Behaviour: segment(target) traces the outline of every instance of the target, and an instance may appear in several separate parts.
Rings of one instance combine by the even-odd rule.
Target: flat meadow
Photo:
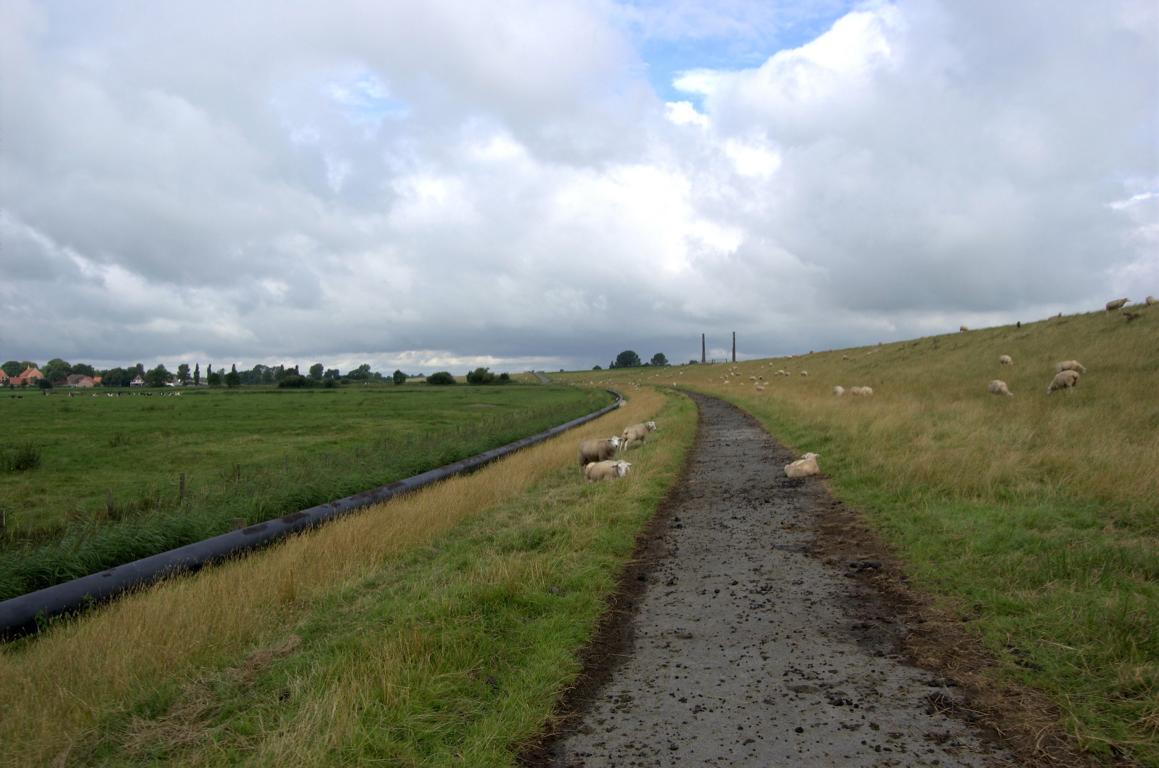
[[[0,454],[0,600],[223,532],[243,521],[250,524],[397,480],[498,446],[590,412],[612,401],[608,393],[556,386],[443,386],[386,384],[305,390],[263,388],[132,391],[55,391],[51,394],[0,392],[0,418],[10,436]],[[20,457],[35,456],[34,466],[17,468]]]
[[[580,653],[604,612],[638,536],[679,474],[696,431],[696,409],[688,399],[645,389],[602,418],[466,475],[449,479],[199,573],[162,582],[72,620],[57,621],[40,635],[0,646],[0,765],[411,765],[509,765],[549,722],[560,693],[572,684],[581,666]],[[631,451],[632,473],[617,482],[585,483],[576,463],[576,444],[583,438],[618,434],[626,425],[649,419],[662,425],[645,446]]]
[[[983,644],[995,659],[994,680],[1012,679],[1046,693],[1058,708],[1058,722],[1086,749],[1107,759],[1126,754],[1149,765],[1159,765],[1159,310],[1152,306],[1131,324],[1117,313],[1099,312],[865,347],[723,364],[571,374],[572,381],[685,387],[725,398],[756,416],[780,441],[802,452],[815,451],[829,487],[837,497],[857,508],[903,563],[909,579]],[[1074,391],[1045,392],[1059,360],[1078,359],[1087,369]],[[873,387],[871,397],[834,396],[835,385]],[[991,378],[1006,381],[1014,397],[990,395],[986,388]],[[999,365],[1002,354],[1012,355],[1014,366]]]

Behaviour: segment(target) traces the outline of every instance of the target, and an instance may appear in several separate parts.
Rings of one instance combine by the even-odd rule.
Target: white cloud
[[[125,362],[187,354],[242,363],[323,361],[329,366],[524,368],[604,364],[624,347],[677,360],[698,357],[699,334],[739,333],[750,354],[844,345],[956,327],[963,317],[986,323],[1101,305],[1103,294],[1159,294],[1158,17],[1152,3],[1070,4],[1056,12],[1005,2],[874,1],[842,14],[836,5],[673,2],[347,4],[322,7],[214,1],[147,4],[119,0],[79,9],[68,3],[8,1],[0,7],[0,346],[5,357]],[[664,101],[645,76],[663,63],[688,99]],[[794,44],[760,48],[827,16],[837,20]],[[28,311],[39,306],[68,306],[67,320]],[[656,45],[680,61],[646,61]]]

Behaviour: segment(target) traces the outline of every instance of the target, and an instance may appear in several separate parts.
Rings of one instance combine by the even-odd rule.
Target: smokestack
[[[702,351],[701,362],[702,364],[706,363],[706,354],[705,339],[705,335],[706,334],[702,333]]]
[[[732,363],[736,363],[736,333],[734,330],[732,333]]]

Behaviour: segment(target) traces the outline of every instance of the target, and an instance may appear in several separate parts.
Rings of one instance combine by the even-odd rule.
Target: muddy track
[[[901,642],[906,630],[894,605],[863,576],[884,567],[878,559],[828,556],[818,548],[818,535],[832,519],[834,503],[818,479],[789,480],[780,468],[794,458],[747,415],[720,400],[694,395],[701,413],[700,430],[684,476],[643,541],[641,555],[628,574],[627,586],[589,653],[584,678],[565,702],[560,729],[525,757],[524,764],[540,766],[998,766],[1021,764],[993,735],[970,721],[960,690],[944,677],[907,665]]]

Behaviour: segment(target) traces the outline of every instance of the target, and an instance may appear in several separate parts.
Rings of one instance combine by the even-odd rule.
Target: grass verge
[[[277,765],[306,764],[496,765],[509,763],[524,742],[536,736],[579,667],[576,655],[593,628],[641,529],[680,470],[695,431],[695,408],[686,400],[641,390],[623,408],[578,431],[504,460],[469,477],[452,480],[276,547],[267,553],[187,579],[176,580],[108,607],[89,619],[61,624],[39,639],[10,646],[0,656],[0,748],[7,762],[77,764]],[[633,470],[624,481],[585,484],[575,464],[575,446],[580,438],[618,432],[624,425],[654,417],[661,423],[660,437],[632,454]]]

